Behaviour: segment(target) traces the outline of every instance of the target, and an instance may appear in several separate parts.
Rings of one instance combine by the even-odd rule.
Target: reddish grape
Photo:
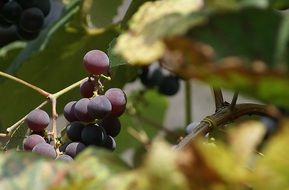
[[[45,142],[41,143],[40,143],[35,146],[32,150],[32,152],[34,152],[43,156],[45,156],[50,157],[55,159],[57,155],[57,154],[53,146]]]
[[[66,119],[66,120],[71,122],[76,121],[78,120],[76,116],[75,115],[74,110],[76,102],[77,101],[72,101],[68,103],[67,103],[64,108],[64,113],[63,111],[64,116]]]
[[[39,135],[35,134],[33,134],[29,136],[25,139],[24,138],[23,146],[24,150],[29,151],[31,151],[36,145],[41,143],[45,143],[45,139]]]
[[[112,107],[110,102],[106,96],[102,95],[101,96],[97,96],[93,98],[89,101],[88,106],[87,105],[88,112],[93,118],[100,119],[104,118],[106,116],[110,113],[111,113]]]
[[[49,124],[50,120],[49,115],[44,111],[40,109],[36,109],[32,111],[31,111],[26,118],[26,120],[25,120],[29,128],[34,131],[41,131],[46,128]]]
[[[80,99],[80,100],[76,102],[74,110],[75,115],[78,119],[79,120],[85,122],[90,122],[94,120],[89,114],[87,108],[89,101],[89,99],[87,98],[84,98]]]
[[[124,113],[126,107],[126,103],[127,101],[125,93],[120,89],[118,88],[111,88],[105,92],[105,96],[107,97],[110,102],[112,106],[112,109],[111,114],[115,116],[119,116]]]
[[[84,57],[83,60],[84,65],[87,71],[92,74],[97,75],[103,74],[107,72],[109,69],[109,59],[107,55],[103,52],[99,50],[92,50],[88,52],[87,52]]]
[[[83,82],[80,86],[80,92],[81,96],[85,98],[89,98],[93,96],[94,94],[95,85],[94,81],[90,80],[87,80]]]

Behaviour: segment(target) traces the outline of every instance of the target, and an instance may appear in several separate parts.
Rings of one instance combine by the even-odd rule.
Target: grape
[[[35,32],[28,32],[24,30],[19,27],[17,27],[16,33],[19,38],[19,39],[24,40],[32,40],[36,39],[39,35],[40,32],[39,31]]]
[[[154,70],[150,72],[149,68],[145,67],[147,68],[144,68],[140,76],[140,81],[141,79],[142,84],[148,87],[152,87],[160,85],[164,77],[160,69],[159,68],[155,69]]]
[[[34,131],[41,131],[46,128],[49,124],[50,120],[49,115],[44,111],[40,109],[36,109],[32,111],[28,114],[28,115],[25,120],[29,128]]]
[[[64,113],[63,111],[64,116],[66,119],[66,120],[71,122],[76,121],[78,120],[76,116],[75,115],[74,110],[76,102],[77,101],[72,101],[68,103],[67,103],[64,108]]]
[[[21,6],[25,9],[32,8],[34,7],[40,9],[45,16],[47,16],[49,13],[51,8],[51,4],[50,0],[17,0]]]
[[[43,156],[51,157],[55,159],[57,155],[57,154],[53,146],[45,142],[41,143],[40,143],[35,146],[32,150],[32,152],[34,152]]]
[[[111,150],[115,150],[116,146],[116,143],[113,137],[109,136],[108,135],[104,142],[104,145],[103,146],[108,149]]]
[[[84,98],[80,99],[80,100],[76,102],[74,109],[74,113],[75,115],[78,119],[79,120],[85,122],[90,122],[94,120],[89,114],[87,108],[88,102],[89,104],[89,99],[87,98]]]
[[[159,89],[158,89],[161,94],[168,95],[168,96],[175,95],[178,91],[180,87],[179,80],[180,79],[174,76],[166,76],[162,81],[159,87]]]
[[[94,81],[93,81],[89,79],[89,80],[84,81],[80,86],[80,92],[81,96],[85,98],[89,98],[93,96],[94,95],[94,91],[95,87]]]
[[[84,127],[84,125],[82,123],[78,122],[72,122],[67,128],[66,132],[69,139],[73,141],[80,141],[81,139],[81,133]]]
[[[99,50],[92,50],[88,52],[87,52],[84,57],[83,60],[84,65],[86,70],[90,73],[96,75],[98,75],[106,73],[109,69],[109,59],[107,55],[103,52]]]
[[[4,5],[1,10],[1,14],[5,19],[8,22],[12,23],[16,22],[19,18],[22,12],[22,7],[16,2],[14,1],[10,1]]]
[[[120,89],[118,88],[111,88],[105,92],[105,96],[107,97],[110,102],[112,106],[112,109],[111,114],[115,116],[119,116],[124,113],[126,106],[127,101],[125,93]]]
[[[97,96],[93,98],[89,101],[88,106],[87,105],[88,112],[92,117],[97,119],[101,119],[108,115],[111,112],[112,108],[111,104],[107,97],[103,95],[99,96]]]
[[[28,32],[35,32],[40,31],[44,23],[44,16],[41,10],[37,8],[31,8],[24,10],[21,16],[19,21],[19,25],[21,28],[22,29]]]
[[[63,155],[59,155],[56,159],[56,160],[69,161],[73,161],[73,158],[71,156],[64,154]]]
[[[121,128],[121,124],[118,118],[113,116],[110,116],[104,119],[100,122],[99,126],[103,127],[107,134],[108,135],[113,136],[111,137],[116,137],[120,132]]]
[[[81,151],[85,149],[86,146],[83,143],[79,142],[74,142],[70,143],[67,147],[66,146],[65,153],[73,158],[76,157],[77,154],[81,152]]]
[[[193,132],[193,130],[201,123],[199,122],[193,122],[191,123],[187,126],[185,130],[186,134],[187,135]]]
[[[24,150],[29,151],[31,151],[36,145],[40,143],[44,143],[45,142],[44,138],[39,135],[35,134],[33,134],[29,136],[24,140],[23,145]]]
[[[70,140],[68,140],[68,141],[64,143],[59,147],[59,151],[64,152],[65,152],[66,147],[71,143],[73,142]]]
[[[81,134],[82,142],[83,142],[87,145],[94,145],[99,146],[103,145],[106,138],[106,134],[104,129],[102,127],[94,125],[95,124],[92,124],[88,125],[83,129]]]
[[[46,135],[46,131],[44,130],[40,130],[42,131],[31,131],[30,135],[35,134],[40,136],[43,137]]]

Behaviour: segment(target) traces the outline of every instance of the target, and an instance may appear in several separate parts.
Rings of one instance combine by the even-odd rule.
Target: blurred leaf
[[[270,5],[275,8],[282,10],[285,10],[289,8],[289,2],[286,0],[270,0]]]
[[[113,67],[127,64],[127,63],[123,58],[116,54],[115,53],[113,50],[114,47],[116,43],[116,41],[114,38],[109,45],[109,47],[107,51],[108,51],[108,55],[110,60],[110,65],[111,69]]]

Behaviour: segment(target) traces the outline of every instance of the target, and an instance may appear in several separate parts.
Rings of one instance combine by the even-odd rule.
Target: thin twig
[[[1,71],[0,72],[0,76],[4,77],[19,83],[24,85],[36,91],[40,94],[45,97],[47,97],[51,94],[42,89],[25,81],[9,74],[5,73]]]
[[[224,101],[222,91],[220,88],[213,88],[213,91],[215,103],[216,112],[221,108],[224,106]]]
[[[185,113],[186,119],[185,117],[186,125],[186,126],[190,124],[192,121],[192,100],[191,85],[189,81],[186,81],[185,84]]]
[[[87,77],[83,79],[82,79],[75,83],[74,83],[71,85],[53,94],[52,93],[50,97],[54,97],[56,99],[60,96],[73,89],[76,87],[77,87],[83,82],[85,82],[83,81],[90,79]]]
[[[230,110],[233,110],[236,104],[238,98],[239,92],[240,91],[236,91],[233,96],[230,106]]]
[[[56,142],[58,141],[56,141],[58,136],[57,131],[57,126],[56,121],[58,116],[56,108],[57,103],[57,99],[56,98],[52,98],[51,100],[52,104],[52,129],[54,144],[56,147]]]

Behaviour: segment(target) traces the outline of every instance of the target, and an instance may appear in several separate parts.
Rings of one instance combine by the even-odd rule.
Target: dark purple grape
[[[88,125],[83,129],[81,134],[82,142],[87,145],[94,145],[99,146],[103,145],[106,138],[106,134],[104,129],[102,127],[94,125],[95,124],[91,124],[89,125]]]
[[[113,137],[109,136],[108,135],[104,142],[103,147],[104,147],[110,150],[115,150],[116,148],[116,143]]]
[[[142,72],[140,76],[141,83],[147,87],[152,87],[160,85],[164,77],[164,76],[162,72],[159,68],[157,68],[151,71],[148,67],[142,69]]]
[[[17,0],[15,1],[19,2],[24,9],[33,8],[31,7],[37,8],[41,10],[46,17],[49,13],[51,8],[51,4],[50,0]]]
[[[56,160],[69,161],[73,161],[73,158],[71,156],[64,154],[63,155],[59,155],[56,159]]]
[[[67,147],[66,146],[65,153],[73,158],[76,157],[78,153],[79,153],[83,150],[84,150],[86,146],[83,143],[79,142],[74,142],[70,143]]]
[[[71,143],[73,142],[70,140],[68,140],[68,141],[64,143],[61,145],[60,144],[59,151],[64,152],[65,152],[66,147]]]
[[[49,124],[50,120],[49,115],[44,111],[40,109],[36,109],[32,111],[31,111],[28,115],[25,120],[29,128],[33,131],[41,131],[45,129]]]
[[[84,98],[80,99],[80,100],[76,102],[74,109],[74,113],[78,120],[85,122],[92,122],[94,120],[89,114],[87,108],[88,104],[90,100],[87,98]]]
[[[19,27],[17,27],[16,32],[16,34],[20,40],[32,40],[36,39],[39,35],[40,32],[39,31],[35,32],[28,32],[24,30]]]
[[[75,141],[80,141],[81,139],[81,133],[84,127],[85,127],[82,123],[78,122],[72,122],[67,128],[66,130],[67,136],[70,140]]]
[[[67,103],[64,108],[64,113],[63,111],[64,116],[66,119],[66,120],[71,122],[76,121],[78,120],[76,116],[75,115],[74,110],[76,102],[77,101],[72,101],[68,103]]]
[[[120,132],[121,128],[121,124],[118,118],[113,116],[109,116],[102,120],[99,124],[99,126],[103,127],[107,134],[108,135],[113,136],[111,137],[116,137]]]
[[[159,86],[159,90],[158,88],[159,93],[169,96],[175,95],[179,90],[180,87],[179,78],[174,76],[168,76],[164,77],[164,78]]]
[[[95,85],[94,81],[90,80],[87,80],[83,82],[80,86],[80,92],[81,96],[85,98],[89,98],[93,96],[94,94]]]
[[[22,8],[17,2],[13,1],[10,1],[6,3],[2,8],[0,12],[1,12],[1,14],[7,22],[13,23],[17,21],[19,18],[22,12]]]
[[[50,157],[55,159],[57,155],[57,154],[53,146],[45,142],[41,143],[40,143],[35,146],[32,150],[32,152],[34,152],[43,156],[45,156]]]
[[[123,114],[125,112],[127,100],[125,93],[120,89],[118,88],[111,88],[105,92],[105,96],[107,97],[110,102],[112,106],[112,109],[111,114],[115,116],[119,116]]]
[[[110,102],[106,96],[102,95],[101,96],[97,96],[91,99],[90,100],[87,107],[88,111],[89,114],[94,118],[98,119],[102,119],[110,113],[111,113],[112,109],[111,103]]]
[[[19,21],[19,25],[21,28],[22,29],[28,32],[35,32],[40,31],[44,23],[44,16],[41,10],[37,8],[31,8],[24,10],[21,16]]]
[[[23,145],[23,149],[27,151],[31,151],[36,145],[41,143],[45,143],[45,139],[39,135],[35,134],[33,134],[29,136],[25,139],[24,140]]]
[[[90,73],[96,75],[104,74],[104,73],[108,72],[109,68],[109,59],[107,55],[103,52],[99,50],[92,50],[88,52],[87,52],[84,57],[83,60],[84,65],[86,70]]]

